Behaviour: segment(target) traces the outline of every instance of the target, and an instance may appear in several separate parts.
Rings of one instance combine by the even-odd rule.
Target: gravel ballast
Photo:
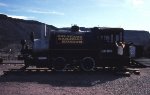
[[[133,74],[129,77],[121,76],[117,76],[111,73],[101,72],[91,72],[87,73],[81,72],[56,72],[44,73],[46,72],[38,73],[10,73],[4,74],[3,71],[10,69],[19,68],[23,65],[0,65],[0,95],[150,95],[150,68],[141,68],[140,70],[141,74],[139,75],[135,75]]]

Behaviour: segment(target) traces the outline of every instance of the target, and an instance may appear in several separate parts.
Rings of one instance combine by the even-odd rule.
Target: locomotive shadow
[[[18,82],[22,83],[29,82],[35,82],[41,84],[48,84],[56,87],[60,86],[65,87],[88,87],[104,83],[109,81],[113,81],[119,78],[124,77],[122,76],[117,76],[110,72],[101,72],[95,71],[97,72],[52,72],[44,73],[46,72],[38,73],[30,73],[20,72],[14,73],[8,72],[4,74],[1,76],[0,77],[0,82]]]

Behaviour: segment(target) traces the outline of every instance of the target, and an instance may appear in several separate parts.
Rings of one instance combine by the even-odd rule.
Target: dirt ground
[[[129,77],[122,76],[120,75],[118,76],[113,74],[109,72],[86,72],[88,73],[82,72],[41,72],[39,73],[35,72],[31,73],[27,72],[8,72],[4,74],[3,70],[4,71],[11,69],[21,68],[23,65],[20,64],[16,65],[12,65],[6,64],[8,65],[2,65],[1,63],[0,68],[0,95],[150,95],[150,68],[141,68],[140,70],[141,74],[139,75],[135,75],[133,74]]]

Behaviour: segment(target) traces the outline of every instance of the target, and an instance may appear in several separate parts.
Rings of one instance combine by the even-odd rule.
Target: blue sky
[[[150,0],[0,0],[0,13],[2,13],[7,15],[11,17],[24,19],[35,20],[59,27],[67,27],[72,25],[70,24],[76,24],[80,26],[87,27],[93,27],[98,26],[103,27],[121,27],[125,29],[138,30],[145,30],[150,31],[150,8],[149,3],[150,5]]]

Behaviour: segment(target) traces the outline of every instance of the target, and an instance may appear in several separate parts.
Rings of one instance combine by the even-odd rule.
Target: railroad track
[[[25,69],[9,69],[2,72],[7,75],[9,73],[15,73],[13,74],[22,73],[32,74],[35,73],[35,74],[42,73],[49,73],[56,72],[51,69],[47,68],[27,68]],[[91,70],[92,73],[97,72],[107,73],[111,73],[118,76],[118,75],[130,77],[131,74],[140,75],[140,70],[138,69],[134,69],[136,68],[132,69],[134,68],[127,68],[123,70],[116,70],[106,69],[108,70],[104,69],[102,69],[92,72]],[[82,71],[78,71],[66,70],[65,73],[72,72],[76,73],[77,72],[81,72],[78,74],[83,73]],[[89,72],[83,72],[86,73],[91,73]],[[61,72],[65,72],[63,71],[58,71]]]

